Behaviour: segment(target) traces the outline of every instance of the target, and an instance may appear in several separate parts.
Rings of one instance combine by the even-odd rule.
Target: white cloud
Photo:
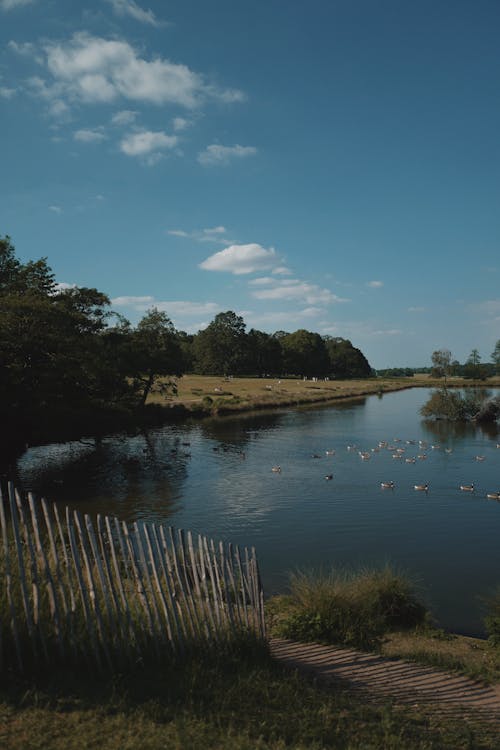
[[[262,300],[293,300],[305,302],[309,305],[327,305],[335,303],[347,302],[347,299],[341,298],[334,294],[329,290],[310,283],[294,280],[283,282],[272,288],[257,290],[251,294],[256,298]]]
[[[128,156],[144,158],[149,165],[156,163],[162,156],[163,151],[173,149],[177,144],[178,140],[177,136],[170,136],[161,131],[139,131],[125,136],[120,143],[120,150]]]
[[[31,57],[35,56],[36,50],[35,46],[31,43],[28,42],[24,43],[19,43],[14,40],[10,40],[7,45],[7,47],[18,55]]]
[[[198,162],[204,166],[210,166],[225,165],[229,164],[231,160],[236,159],[246,158],[257,154],[257,148],[252,146],[242,146],[238,144],[234,146],[225,146],[217,144],[211,144],[203,151],[199,153],[197,158]]]
[[[30,4],[35,0],[0,0],[0,7],[2,10],[7,11]]]
[[[260,277],[253,279],[248,282],[249,286],[263,286],[271,284],[275,284],[276,280],[274,278],[270,277]]]
[[[186,231],[182,230],[168,230],[167,234],[174,236],[186,238],[190,236]]]
[[[291,275],[292,271],[286,267],[284,266],[280,266],[274,269],[273,269],[272,273],[278,275]]]
[[[408,312],[420,313],[425,311],[426,309],[425,307],[413,306],[412,306],[408,308]]]
[[[132,124],[136,120],[138,113],[137,111],[129,110],[123,110],[116,113],[112,116],[111,121],[113,125],[120,126],[124,126]]]
[[[107,136],[105,134],[102,127],[91,129],[81,129],[76,131],[73,136],[75,140],[86,143],[96,143],[105,140]]]
[[[167,234],[174,236],[192,239],[201,242],[216,242],[220,244],[235,244],[224,235],[227,233],[227,229],[223,226],[216,226],[216,227],[199,230],[186,231],[181,229],[167,230]]]
[[[188,119],[180,117],[176,117],[172,119],[172,127],[174,131],[179,132],[184,130],[189,127],[191,123]]]
[[[16,90],[12,88],[1,86],[0,87],[0,97],[7,99],[11,99],[16,93]]]
[[[127,307],[139,312],[143,312],[153,307],[165,312],[171,317],[195,317],[207,315],[215,315],[221,310],[220,305],[214,302],[170,301],[157,300],[154,296],[146,295],[148,296],[125,296],[117,297],[111,300],[111,304],[115,307]]]
[[[157,27],[163,24],[156,17],[153,11],[149,9],[145,10],[138,5],[134,0],[105,0],[110,4],[111,4],[115,13],[120,16],[129,16],[140,22]]]
[[[384,286],[384,282],[378,280],[375,280],[367,282],[366,286],[373,288],[380,288]]]
[[[174,104],[193,109],[207,98],[225,100],[229,94],[234,95],[207,83],[203,76],[192,71],[188,66],[157,57],[150,61],[141,58],[132,45],[124,41],[93,36],[85,32],[78,32],[68,41],[59,43],[49,42],[44,47],[47,68],[52,77],[52,81],[39,86],[39,94],[52,98],[61,98],[78,103],[111,103],[120,99],[159,105]]]
[[[55,290],[56,292],[68,290],[77,288],[77,284],[73,283],[61,282],[57,282],[55,285]]]
[[[199,267],[205,270],[214,271],[225,271],[238,275],[245,274],[273,267],[279,260],[274,249],[274,248],[267,249],[256,243],[251,243],[242,245],[232,245],[214,254],[201,263]]]
[[[52,212],[57,214],[61,214],[62,213],[62,209],[60,206],[56,205],[51,205],[47,208]]]

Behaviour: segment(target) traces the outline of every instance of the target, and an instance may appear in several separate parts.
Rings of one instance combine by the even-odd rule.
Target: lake
[[[488,595],[500,582],[500,502],[486,499],[486,492],[500,491],[500,456],[498,426],[490,426],[487,431],[474,426],[422,421],[418,412],[430,392],[419,388],[326,407],[259,413],[166,426],[135,437],[111,436],[95,444],[93,440],[31,448],[18,461],[15,480],[19,487],[93,514],[112,514],[128,521],[141,520],[164,523],[257,549],[266,595],[286,590],[288,571],[337,565],[360,566],[390,562],[413,576],[440,625],[460,633],[481,634],[483,609],[478,596]],[[429,492],[415,491],[414,484],[429,483]],[[459,485],[474,483],[475,492],[462,492]],[[381,482],[394,481],[394,489],[381,489]],[[371,457],[363,460],[358,453],[367,452]],[[281,472],[272,472],[272,466],[281,466]]]

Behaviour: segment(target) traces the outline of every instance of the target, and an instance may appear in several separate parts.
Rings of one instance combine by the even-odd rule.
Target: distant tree
[[[320,335],[303,329],[300,329],[282,338],[281,343],[283,352],[284,366],[285,371],[289,374],[311,377],[315,376],[320,377],[326,376],[330,370],[330,363],[324,341]]]
[[[255,329],[251,329],[248,333],[247,338],[247,369],[248,373],[256,374],[260,376],[281,374],[283,370],[282,350],[280,342],[275,336],[259,331]]]
[[[210,324],[196,335],[193,342],[193,348],[196,370],[202,374],[223,375],[238,375],[244,373],[247,353],[246,347],[247,343],[246,328],[243,318],[232,311],[226,311],[218,314]]]
[[[142,406],[146,403],[148,395],[155,389],[162,393],[176,392],[176,378],[182,375],[183,369],[182,350],[173,324],[166,314],[153,307],[141,320],[132,335],[131,359],[134,386],[138,393]]]
[[[500,374],[500,338],[496,343],[495,347],[491,355],[491,358],[494,365],[496,374]]]
[[[432,376],[439,378],[444,377],[446,387],[446,377],[450,374],[450,370],[452,359],[452,355],[450,351],[446,349],[441,349],[433,352],[431,356],[432,366]]]
[[[369,377],[372,373],[372,369],[368,361],[361,351],[353,346],[350,340],[339,337],[324,336],[323,338],[329,359],[329,374],[337,379],[352,378],[364,378]],[[409,374],[413,374],[412,370]]]
[[[488,373],[486,368],[481,365],[481,357],[477,349],[473,349],[467,359],[463,369],[463,376],[470,379],[485,379]]]

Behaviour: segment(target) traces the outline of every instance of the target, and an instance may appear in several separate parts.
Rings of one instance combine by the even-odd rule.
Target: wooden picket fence
[[[225,544],[168,527],[136,522],[130,525],[113,517],[98,515],[95,526],[89,516],[67,508],[61,514],[57,506],[30,494],[24,499],[10,483],[5,499],[0,492],[1,553],[0,558],[0,672],[45,667],[59,660],[69,664],[85,664],[102,670],[119,668],[151,659],[160,660],[184,653],[193,644],[227,642],[242,635],[265,638],[263,594],[255,551]]]

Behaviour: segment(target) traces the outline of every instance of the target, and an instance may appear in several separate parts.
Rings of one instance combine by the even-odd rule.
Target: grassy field
[[[434,379],[427,375],[418,375],[411,378],[377,378],[371,379],[318,381],[294,379],[260,378],[225,378],[217,376],[184,375],[178,382],[178,394],[170,397],[153,392],[148,399],[148,403],[183,406],[190,411],[202,410],[208,413],[225,413],[234,411],[313,404],[346,399],[353,399],[369,395],[395,391],[413,387],[422,387],[443,386],[443,380]],[[480,385],[490,387],[500,387],[500,378],[491,379],[486,383],[475,383],[459,378],[448,378],[449,387],[463,387],[469,385]]]

